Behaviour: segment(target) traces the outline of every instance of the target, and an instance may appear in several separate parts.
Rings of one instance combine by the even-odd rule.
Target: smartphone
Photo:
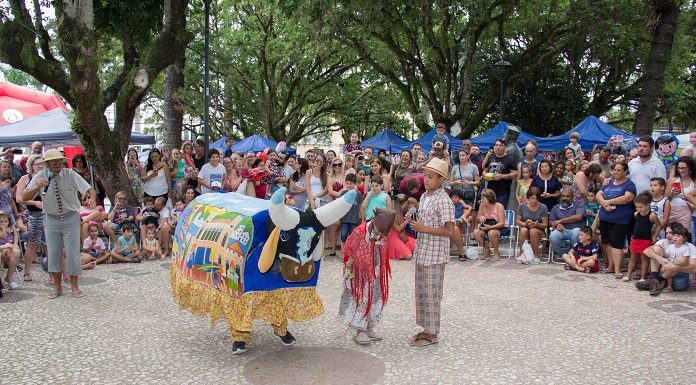
[[[679,180],[676,180],[673,184],[673,192],[676,194],[681,194],[682,192],[682,188],[681,184]]]
[[[14,148],[12,151],[13,154],[22,154],[23,152],[23,150],[18,148]]]

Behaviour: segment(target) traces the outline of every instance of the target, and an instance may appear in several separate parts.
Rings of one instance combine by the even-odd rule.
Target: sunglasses
[[[343,165],[343,163],[334,163],[333,166],[335,167],[339,167]]]

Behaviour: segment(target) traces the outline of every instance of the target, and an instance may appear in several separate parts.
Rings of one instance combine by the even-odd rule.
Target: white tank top
[[[665,203],[667,199],[664,195],[663,198],[657,201],[652,200],[650,204],[650,208],[651,212],[653,212],[657,214],[657,215],[661,222],[664,218],[664,209]]]
[[[162,167],[157,173],[155,177],[145,182],[143,186],[145,193],[151,196],[160,196],[168,193],[169,189],[167,185],[165,173]]]
[[[323,187],[321,181],[321,179],[312,175],[310,177],[310,190],[313,196],[317,195],[323,191]]]

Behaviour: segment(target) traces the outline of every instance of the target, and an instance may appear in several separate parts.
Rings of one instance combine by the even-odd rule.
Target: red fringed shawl
[[[374,282],[376,278],[374,262],[374,247],[378,247],[379,257],[380,285],[381,291],[382,307],[387,303],[389,290],[388,285],[388,280],[391,275],[389,260],[386,250],[386,238],[377,242],[366,239],[367,223],[363,223],[356,228],[348,237],[343,247],[344,276],[347,269],[350,269],[351,285],[351,294],[358,306],[365,301],[365,317],[371,311]],[[352,264],[348,263],[352,258]]]

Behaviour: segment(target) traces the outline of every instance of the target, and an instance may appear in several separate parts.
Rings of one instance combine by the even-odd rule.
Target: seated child
[[[185,208],[184,198],[180,196],[175,198],[174,208],[171,212],[171,214],[168,219],[168,223],[171,228],[174,229],[176,228],[178,220],[182,213]]]
[[[7,267],[7,274],[4,281],[5,281],[11,290],[17,290],[20,286],[16,281],[15,273],[17,265],[19,264],[20,250],[18,245],[19,237],[17,229],[10,226],[10,213],[0,212],[0,265],[5,264]],[[0,282],[0,286],[4,283]]]
[[[103,227],[103,223],[108,217],[103,207],[99,205],[92,208],[86,206],[89,197],[87,194],[82,200],[82,204],[79,211],[79,215],[81,219],[81,239],[84,240],[89,236],[89,228],[91,224],[95,224],[98,228],[98,230]]]
[[[142,261],[139,257],[140,251],[134,235],[135,227],[132,223],[126,223],[122,228],[123,234],[116,242],[113,250],[108,254],[112,259],[112,263],[124,262],[127,263],[139,263]]]
[[[573,150],[574,155],[575,159],[578,159],[584,157],[584,153],[583,152],[580,144],[579,143],[580,137],[579,133],[575,132],[572,132],[569,136],[570,143],[566,147],[569,148]]]
[[[140,230],[140,234],[145,234],[146,228],[152,228],[156,230],[159,228],[159,223],[160,215],[158,211],[155,207],[155,200],[151,197],[144,197],[144,205],[145,207],[136,218],[141,223]]]
[[[589,227],[583,227],[579,234],[579,241],[565,254],[562,257],[566,264],[566,269],[568,270],[572,268],[578,271],[586,273],[594,273],[599,271],[598,257],[599,247],[596,242],[592,241],[593,230]]]
[[[122,226],[127,223],[134,224],[135,218],[131,206],[127,204],[127,197],[124,191],[118,191],[115,196],[116,203],[112,208],[108,215],[108,221],[103,224],[103,227],[106,235],[110,238],[112,242],[115,242],[117,238],[116,232],[121,230]]]
[[[99,264],[103,263],[108,260],[109,256],[106,251],[106,247],[102,239],[98,237],[99,231],[97,224],[93,223],[88,223],[88,230],[89,236],[84,239],[81,252],[81,262],[84,270],[87,265],[88,268],[92,268]]]
[[[10,227],[16,229],[19,233],[26,231],[27,229],[23,219],[18,215],[20,214],[14,198],[15,195],[13,187],[13,179],[10,177],[4,177],[0,183],[0,211],[8,214]]]
[[[164,261],[165,257],[160,248],[159,242],[155,236],[155,230],[151,228],[146,228],[146,236],[143,242],[143,247],[141,253],[143,259],[152,260],[156,259],[158,257]]]

